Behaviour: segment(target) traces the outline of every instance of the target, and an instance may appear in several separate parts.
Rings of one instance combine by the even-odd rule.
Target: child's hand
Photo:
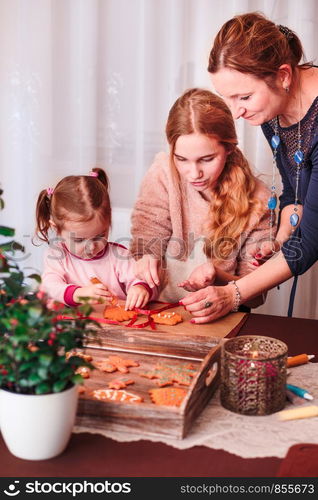
[[[88,297],[93,300],[88,301],[91,304],[97,304],[99,299],[105,299],[111,301],[113,297],[112,293],[108,289],[105,285],[101,284],[93,284],[88,286],[77,288],[74,293],[73,298],[74,301],[80,303],[82,302],[81,298]]]
[[[197,267],[192,271],[188,279],[178,284],[179,287],[181,287],[190,292],[193,292],[206,287],[213,284],[216,276],[216,272],[213,262],[209,261]]]
[[[141,308],[144,307],[147,303],[149,299],[149,293],[145,287],[141,285],[134,285],[129,288],[127,295],[126,303],[125,306],[125,310],[131,310],[135,308],[133,307],[137,307]]]

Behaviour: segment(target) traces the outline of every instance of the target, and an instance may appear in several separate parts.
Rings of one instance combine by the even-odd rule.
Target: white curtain
[[[164,131],[168,110],[176,98],[187,88],[194,86],[212,88],[206,68],[213,38],[223,23],[236,14],[251,11],[261,11],[275,22],[287,25],[296,31],[302,39],[308,60],[316,58],[318,9],[317,0],[139,0],[0,0],[0,180],[7,208],[0,213],[2,223],[17,227],[17,240],[23,242],[27,248],[22,264],[41,271],[41,258],[43,247],[34,247],[31,242],[34,226],[35,203],[40,189],[55,185],[64,175],[85,173],[97,164],[107,169],[110,179],[114,217],[112,238],[126,242],[129,237],[129,217],[141,180],[155,153],[166,148]],[[270,183],[271,153],[260,130],[238,121],[237,128],[241,147],[249,159],[257,175]],[[298,317],[318,318],[317,289],[318,267],[314,266],[300,281],[294,313]],[[281,288],[270,292],[265,305],[255,311],[286,316],[290,283],[285,283]]]

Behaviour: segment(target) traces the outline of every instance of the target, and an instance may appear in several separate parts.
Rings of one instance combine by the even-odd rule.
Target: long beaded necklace
[[[275,214],[275,210],[277,206],[277,197],[275,183],[275,173],[277,165],[277,150],[280,144],[280,138],[278,134],[278,117],[276,117],[275,122],[274,130],[274,134],[271,139],[271,145],[273,149],[272,183],[271,188],[271,192],[270,197],[268,201],[268,207],[270,211],[270,228],[272,228],[274,224]],[[297,149],[293,157],[296,164],[296,178],[295,197],[293,213],[290,217],[290,223],[292,228],[292,232],[294,232],[299,222],[298,205],[298,193],[301,167],[304,157],[304,155],[301,149],[301,138],[300,119],[299,115],[298,126],[298,131],[297,136],[298,140]]]

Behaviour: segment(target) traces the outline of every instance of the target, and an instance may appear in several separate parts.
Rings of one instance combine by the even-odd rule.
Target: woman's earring
[[[289,93],[289,89],[290,90],[288,86],[284,88],[285,92],[288,93]]]

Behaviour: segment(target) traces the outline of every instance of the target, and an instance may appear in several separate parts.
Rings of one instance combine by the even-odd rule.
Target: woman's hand
[[[101,284],[93,284],[88,286],[82,287],[76,289],[73,295],[73,300],[79,303],[84,302],[80,299],[89,297],[90,299],[89,304],[95,304],[99,303],[100,299],[105,299],[109,301],[113,300],[113,296],[106,286],[100,283]]]
[[[145,282],[150,286],[148,287],[154,288],[155,286],[160,284],[159,275],[158,270],[160,261],[151,254],[145,254],[142,258],[135,262],[135,276]]]
[[[186,307],[186,310],[190,312],[194,317],[190,322],[197,324],[206,323],[212,321],[229,313],[233,307],[235,299],[235,287],[232,285],[227,285],[225,286],[209,286],[193,293],[191,293],[181,300],[180,303]]]
[[[191,273],[188,279],[178,284],[179,287],[183,287],[186,291],[192,292],[196,291],[214,283],[216,276],[216,271],[215,267],[211,261],[209,261],[195,268]]]
[[[149,300],[150,296],[149,292],[147,290],[144,286],[140,285],[134,285],[129,288],[127,295],[125,306],[125,310],[133,310],[135,306],[136,307],[141,308],[145,306]]]
[[[268,260],[280,250],[280,243],[276,240],[267,240],[255,244],[250,246],[247,253],[254,259],[251,262],[251,270],[255,270],[255,268],[260,266]]]

